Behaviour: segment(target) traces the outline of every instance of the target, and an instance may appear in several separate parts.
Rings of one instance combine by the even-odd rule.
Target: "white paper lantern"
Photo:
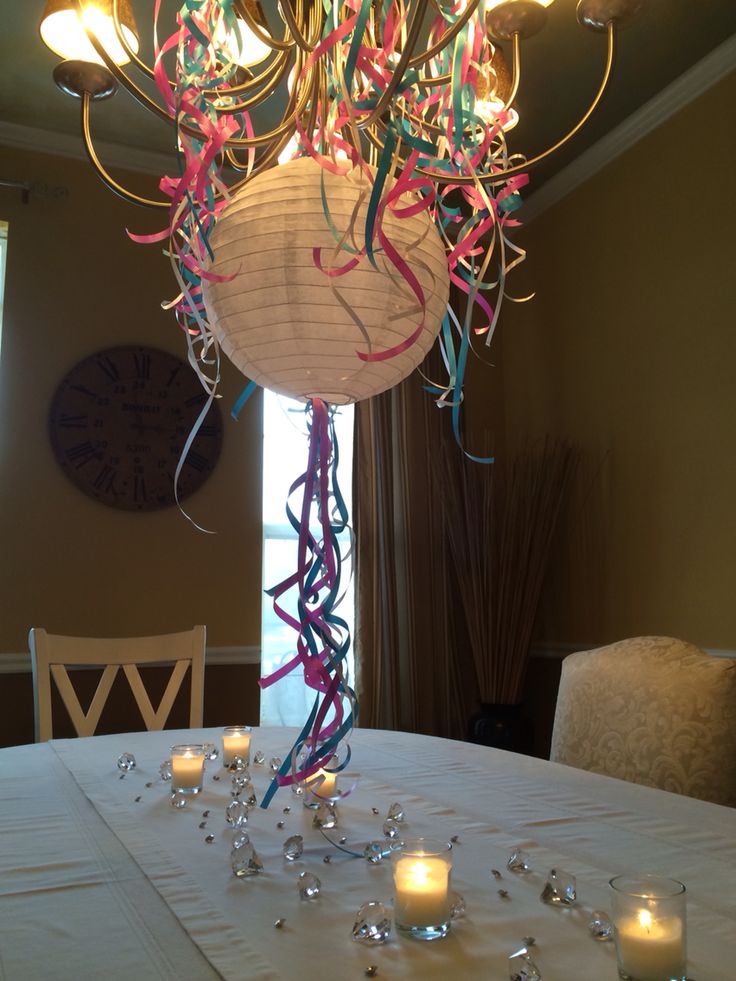
[[[421,284],[425,298],[424,327],[417,341],[402,353],[383,361],[365,362],[356,352],[368,353],[368,345],[356,320],[365,327],[374,353],[393,348],[412,334],[422,319],[422,311],[403,277],[378,250],[375,269],[366,258],[344,275],[329,277],[314,265],[313,249],[322,247],[322,267],[341,267],[351,259],[351,252],[339,250],[325,218],[322,199],[322,180],[331,218],[340,236],[353,229],[347,240],[350,248],[362,248],[371,183],[358,167],[347,176],[331,175],[310,158],[300,158],[260,174],[241,189],[223,212],[210,238],[214,256],[209,271],[234,278],[220,282],[204,281],[204,297],[208,318],[224,352],[247,377],[270,390],[304,400],[317,397],[339,405],[373,396],[399,383],[422,361],[437,336],[448,300],[449,278],[444,245],[426,210],[408,218],[398,218],[387,208],[382,222],[386,235]],[[398,207],[407,207],[417,200],[413,195],[403,195]]]

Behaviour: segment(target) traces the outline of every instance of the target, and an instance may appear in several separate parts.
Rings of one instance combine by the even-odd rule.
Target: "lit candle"
[[[194,744],[172,746],[171,753],[172,789],[187,793],[197,794],[202,788],[204,761],[204,750],[202,745]]]
[[[396,925],[398,929],[424,939],[434,939],[445,935],[449,927],[450,915],[449,889],[451,866],[449,855],[449,845],[430,843],[424,838],[414,842],[407,842],[402,850],[395,859],[394,870],[394,884],[395,888],[394,911]]]
[[[676,917],[669,917],[654,919],[648,910],[640,910],[637,916],[620,920],[617,926],[619,958],[623,971],[637,981],[669,981],[683,976],[685,965],[682,922]]]
[[[630,879],[619,877],[611,881],[614,891],[613,915],[619,974],[635,981],[679,981],[686,978],[685,889],[681,883],[652,876],[642,876]]]
[[[227,767],[235,756],[242,758],[247,763],[249,763],[250,757],[250,749],[251,729],[247,726],[233,726],[224,728],[222,737],[223,749],[223,766]]]
[[[331,798],[337,796],[337,773],[331,772],[321,768],[309,781],[309,789],[317,796],[323,798]],[[318,781],[323,778],[321,783],[317,787]]]

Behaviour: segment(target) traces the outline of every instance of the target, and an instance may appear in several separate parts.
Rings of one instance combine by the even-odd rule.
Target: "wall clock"
[[[174,504],[174,475],[184,444],[208,397],[188,363],[171,354],[153,348],[128,345],[103,350],[79,362],[62,380],[54,395],[49,414],[49,433],[56,458],[70,480],[83,492],[108,506],[128,510],[153,510]],[[209,412],[189,452],[179,478],[179,501],[192,494],[208,479],[218,459],[222,437],[222,417],[216,402]]]

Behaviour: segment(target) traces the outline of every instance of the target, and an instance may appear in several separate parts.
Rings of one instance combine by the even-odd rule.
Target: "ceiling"
[[[532,189],[538,189],[544,182],[736,32],[736,4],[731,0],[647,0],[638,21],[620,33],[613,81],[601,107],[573,141],[534,171]],[[552,143],[578,119],[591,100],[603,70],[605,55],[605,37],[577,25],[574,0],[556,0],[548,10],[548,23],[542,32],[522,44],[522,80],[517,103],[522,122],[509,136],[510,149],[531,155]],[[79,102],[57,90],[51,77],[57,59],[40,41],[37,28],[44,0],[16,0],[3,4],[0,50],[0,144],[3,122],[70,134],[79,133]],[[112,99],[94,106],[92,123],[94,138],[136,148],[169,151],[174,130],[145,112],[123,91]],[[145,58],[150,61],[153,0],[132,0]],[[182,0],[163,0],[164,14],[170,19]],[[270,21],[278,24],[274,0],[263,3]]]

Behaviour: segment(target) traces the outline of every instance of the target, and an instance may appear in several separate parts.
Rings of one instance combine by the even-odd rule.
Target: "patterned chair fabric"
[[[568,656],[563,663],[555,717],[550,758],[558,762],[618,778],[730,806],[736,806],[736,660],[711,656],[689,643],[666,637],[640,637]]]

